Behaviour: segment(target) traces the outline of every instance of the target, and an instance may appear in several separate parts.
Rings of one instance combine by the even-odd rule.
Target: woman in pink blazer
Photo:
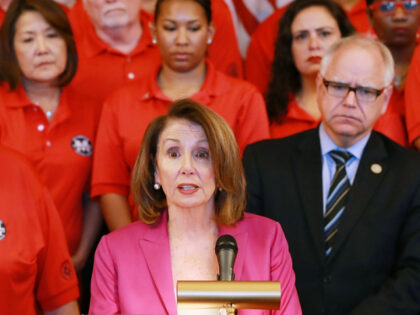
[[[238,246],[237,258],[234,266],[235,280],[267,280],[280,281],[282,290],[280,311],[239,310],[238,314],[302,314],[295,286],[295,279],[287,243],[280,225],[272,220],[244,212],[245,202],[245,182],[238,148],[233,134],[227,123],[219,116],[206,107],[189,100],[182,100],[174,103],[167,115],[155,119],[147,128],[133,174],[132,185],[133,194],[139,206],[139,216],[141,220],[109,234],[102,239],[96,252],[92,283],[90,314],[128,313],[146,314],[219,314],[219,310],[207,311],[194,310],[190,313],[177,309],[175,290],[177,280],[216,280],[218,265],[214,249],[218,235],[229,234],[236,239]]]

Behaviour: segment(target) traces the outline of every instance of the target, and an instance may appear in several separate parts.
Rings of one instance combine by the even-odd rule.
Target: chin
[[[115,28],[124,27],[128,25],[129,23],[129,19],[128,15],[125,14],[117,17],[107,17],[103,19],[103,26],[107,28]]]

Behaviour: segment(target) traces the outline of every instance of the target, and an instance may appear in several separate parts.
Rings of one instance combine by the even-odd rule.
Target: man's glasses
[[[369,87],[359,86],[352,87],[348,84],[339,82],[330,81],[323,79],[323,83],[325,86],[329,95],[340,98],[344,99],[348,94],[351,91],[355,93],[358,102],[372,102],[376,100],[379,95],[381,95],[385,88],[381,89],[377,89]]]
[[[369,6],[372,10],[376,10],[382,13],[393,13],[396,8],[399,7],[403,9],[407,12],[413,12],[413,13],[417,11],[419,7],[419,4],[417,0],[406,0],[402,1],[385,1],[377,2]]]

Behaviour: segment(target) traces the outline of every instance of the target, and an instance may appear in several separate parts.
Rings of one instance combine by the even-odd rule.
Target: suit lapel
[[[388,170],[389,166],[387,158],[387,153],[382,140],[375,132],[373,132],[364,150],[356,175],[354,182],[350,191],[346,208],[340,220],[336,237],[330,257],[330,262],[345,243],[354,226],[362,215],[372,198],[376,193],[380,183],[383,179]]]
[[[154,288],[158,291],[162,304],[166,310],[166,314],[176,314],[177,310],[171,265],[169,242],[169,238],[167,230],[167,216],[165,212],[154,228],[148,230],[143,239],[138,240],[141,250],[142,250],[148,266],[150,274],[155,284]]]
[[[219,226],[219,235],[230,234],[236,239],[238,247],[238,251],[234,266],[235,280],[242,280],[242,275],[245,257],[247,257],[248,246],[246,246],[248,238],[248,232],[240,228],[238,224],[232,226]]]
[[[300,198],[302,201],[304,211],[311,236],[320,259],[324,260],[323,222],[322,179],[322,163],[319,138],[318,133],[318,129],[313,129],[308,135],[298,146],[295,159],[292,161],[295,174],[297,181]]]

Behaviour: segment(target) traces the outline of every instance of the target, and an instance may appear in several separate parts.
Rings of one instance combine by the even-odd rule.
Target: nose
[[[400,6],[396,6],[396,8],[394,10],[393,15],[393,19],[396,20],[405,19],[406,17],[406,13],[404,9]]]
[[[188,41],[188,37],[186,28],[182,27],[180,27],[177,32],[176,37],[176,43],[179,45],[185,45]]]
[[[36,49],[38,54],[41,54],[46,52],[47,50],[47,44],[44,36],[37,36],[36,41]]]
[[[190,175],[194,174],[193,160],[191,156],[187,155],[184,155],[182,159],[181,168],[181,173],[184,175]]]
[[[308,43],[310,51],[311,50],[319,49],[319,39],[317,35],[318,34],[313,33],[309,35]]]
[[[357,103],[357,99],[355,91],[349,91],[345,97],[343,101],[343,105],[351,107],[356,106]]]

